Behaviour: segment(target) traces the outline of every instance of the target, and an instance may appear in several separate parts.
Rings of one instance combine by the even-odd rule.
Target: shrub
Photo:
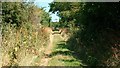
[[[2,27],[2,50],[3,58],[2,56],[3,63],[2,61],[3,66],[18,65],[19,65],[19,62],[23,60],[21,59],[24,59],[26,55],[26,54],[30,54],[39,55],[39,53],[38,53],[40,49],[48,44],[47,41],[49,41],[49,39],[48,35],[47,35],[41,31],[41,30],[40,26],[36,28],[36,26],[30,24],[26,24],[22,25],[23,26],[19,29],[14,28],[14,25],[8,24],[3,24]],[[27,62],[29,62],[28,60]]]

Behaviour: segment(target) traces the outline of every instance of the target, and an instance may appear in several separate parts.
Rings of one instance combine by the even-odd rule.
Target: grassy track
[[[73,54],[75,52],[72,52],[68,49],[66,44],[64,43],[66,43],[62,37],[61,35],[56,32],[53,33],[55,34],[51,34],[49,38],[50,38],[50,41],[48,45],[43,47],[38,47],[39,49],[38,48],[38,53],[37,55],[31,54],[26,54],[26,55],[23,60],[22,58],[21,61],[17,62],[20,63],[17,65],[22,66],[81,66],[82,64],[80,60],[77,60]]]
[[[52,51],[52,52],[53,53],[49,54],[49,58],[51,58],[51,59],[50,61],[49,59],[48,66],[78,66],[82,65],[80,62],[80,60],[76,60],[72,55],[72,53],[68,48],[67,50],[67,45],[65,45],[65,41],[63,39],[60,34],[54,34],[53,37],[54,35],[53,39],[52,48],[53,46]]]

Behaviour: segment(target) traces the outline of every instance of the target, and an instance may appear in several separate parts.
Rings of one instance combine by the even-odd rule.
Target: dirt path
[[[51,33],[50,38],[50,42],[48,46],[44,49],[44,53],[45,55],[40,59],[39,66],[79,66],[80,64],[81,63],[72,56],[72,52],[68,49],[65,47],[67,46],[64,38],[59,34],[55,33],[55,34],[52,35]]]
[[[42,47],[39,49],[39,56],[34,56],[31,54],[31,55],[26,55],[26,57],[22,61],[19,62],[19,64],[20,66],[30,66],[30,65],[37,65],[37,66],[48,66],[48,62],[49,62],[49,60],[51,60],[51,58],[50,57],[48,57],[49,54],[51,54],[52,51],[52,48],[53,48],[54,34],[50,34],[49,38],[50,38],[50,40],[48,46],[46,48],[45,47]],[[38,62],[34,61],[37,60]],[[26,61],[29,61],[29,62],[26,62]],[[40,57],[39,56],[40,56]]]
[[[51,55],[54,48],[58,43],[59,42],[63,40],[60,34],[51,34],[50,37],[50,42],[48,46],[45,50],[44,52],[45,56],[42,57],[40,62],[40,66],[50,66],[49,63],[50,60],[51,62],[52,57],[49,57],[50,53]],[[62,64],[61,63],[61,65],[62,65]]]
[[[53,45],[53,39],[54,35],[50,34],[50,42],[47,48],[46,48],[44,52],[45,56],[44,55],[40,62],[40,66],[48,66],[48,63],[51,58],[47,57],[52,51]]]

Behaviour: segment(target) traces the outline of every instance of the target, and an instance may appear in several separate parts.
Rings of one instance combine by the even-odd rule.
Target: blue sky
[[[53,2],[53,0],[35,0],[35,5],[37,5],[39,7],[44,7],[46,12],[48,12],[50,8],[49,5],[49,3]],[[52,20],[50,21],[54,22],[59,21],[59,18],[55,12],[55,14],[51,13],[49,13],[52,18]]]

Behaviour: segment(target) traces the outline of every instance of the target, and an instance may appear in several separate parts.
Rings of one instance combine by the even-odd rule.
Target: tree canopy
[[[68,43],[71,49],[83,55],[82,59],[84,58],[83,62],[84,61],[90,65],[104,65],[104,64],[108,65],[112,65],[116,64],[117,66],[119,63],[115,57],[113,57],[111,56],[118,52],[119,50],[120,34],[119,29],[120,31],[120,7],[119,9],[120,3],[115,3],[91,2],[90,3],[88,2],[54,2],[50,4],[50,12],[58,12],[58,16],[60,16],[61,20],[59,21],[63,24],[66,24],[66,22],[68,26],[73,25],[70,27],[74,27],[79,26],[79,31],[75,32],[71,38],[70,39],[69,43]],[[115,52],[112,48],[116,49],[117,51]],[[114,58],[115,61],[114,61],[110,58]],[[117,46],[113,46],[116,44],[117,44]],[[72,43],[75,42],[76,44]],[[97,54],[95,53],[96,51],[97,53]],[[118,56],[118,55],[119,54],[115,55]],[[109,64],[110,61],[111,64]],[[113,40],[114,38],[114,42]],[[113,62],[114,64],[112,64]],[[109,62],[108,61],[109,59]]]
[[[50,17],[48,13],[46,12],[45,11],[43,8],[38,8],[38,7],[33,4],[35,3],[29,2],[3,2],[2,5],[2,12],[3,22],[14,24],[17,24],[15,25],[20,26],[22,24],[29,22],[29,23],[38,24],[42,24],[46,23],[49,24],[51,18]]]

